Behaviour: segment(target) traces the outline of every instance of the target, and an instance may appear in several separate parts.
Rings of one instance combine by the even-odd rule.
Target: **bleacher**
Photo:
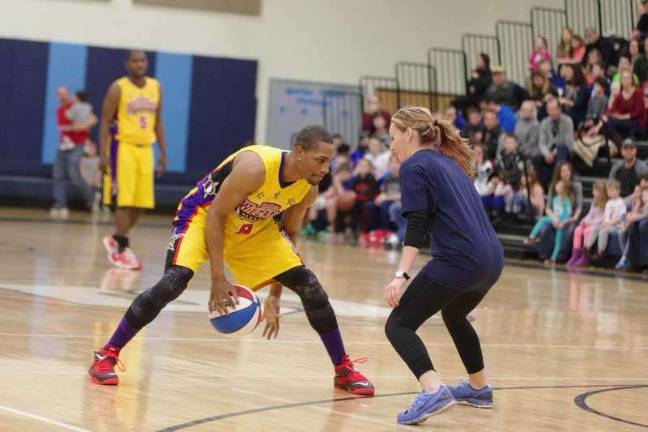
[[[587,28],[597,28],[599,34],[610,38],[618,47],[631,32],[637,19],[634,2],[618,2],[606,0],[565,0],[563,8],[531,7],[529,22],[501,21],[496,22],[494,35],[465,33],[461,39],[461,49],[442,47],[432,47],[422,55],[428,62],[397,62],[394,76],[381,76],[369,75],[360,77],[358,91],[338,100],[331,110],[352,111],[351,107],[373,95],[379,96],[384,109],[394,113],[400,106],[415,105],[428,106],[433,113],[447,106],[452,99],[464,95],[477,53],[485,52],[491,57],[491,64],[499,64],[505,67],[509,79],[526,87],[528,76],[528,55],[533,49],[533,39],[540,34],[546,37],[554,58],[561,29],[567,26],[580,35]],[[530,258],[538,256],[535,249],[523,243],[533,226],[533,220],[516,217],[493,221],[508,257]],[[593,184],[598,179],[607,178],[612,164],[622,160],[618,158],[599,158],[591,168],[576,161],[576,178],[582,182],[586,210],[591,202]],[[330,112],[325,119],[325,125],[329,130],[336,131],[351,139],[357,137],[357,124],[337,120],[342,117]],[[638,158],[644,160],[648,159],[648,142],[637,142]]]

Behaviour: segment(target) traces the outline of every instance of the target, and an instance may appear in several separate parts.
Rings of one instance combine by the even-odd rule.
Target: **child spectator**
[[[611,234],[615,234],[619,235],[623,233],[623,225],[625,216],[627,211],[625,202],[620,196],[620,183],[616,180],[609,180],[607,184],[607,194],[609,199],[606,204],[600,230],[598,237],[598,247],[597,258],[603,257],[607,248],[609,238]]]
[[[556,232],[553,250],[550,259],[550,264],[555,264],[559,254],[562,241],[563,229],[567,221],[571,218],[575,200],[574,192],[570,183],[561,180],[555,183],[554,196],[549,208],[547,208],[547,215],[540,218],[530,233],[529,237],[525,243],[530,244],[536,242],[537,237],[544,225],[552,224],[556,228]]]
[[[493,166],[490,160],[485,159],[486,149],[484,145],[476,145],[474,149],[475,157],[473,162],[475,175],[474,184],[480,196],[488,195],[489,187],[489,180],[493,172]]]
[[[364,159],[368,160],[373,168],[373,173],[375,178],[379,178],[385,175],[389,170],[389,161],[391,153],[385,149],[381,140],[376,137],[370,137],[368,145],[368,151],[364,154]],[[358,166],[361,165],[359,161]]]
[[[606,182],[603,180],[597,180],[593,187],[593,200],[589,211],[586,216],[579,224],[574,233],[572,254],[570,259],[567,264],[568,266],[581,267],[585,267],[589,265],[589,251],[596,240],[603,218],[604,211],[607,200]]]
[[[100,210],[102,196],[100,191],[102,184],[102,175],[99,169],[99,158],[97,154],[97,149],[95,144],[91,142],[87,142],[84,149],[85,151],[84,156],[80,162],[80,171],[82,176],[86,182],[92,189],[94,192],[94,198],[91,209],[94,213]]]
[[[373,223],[372,228],[387,230],[391,230],[392,224],[391,225],[390,209],[393,203],[400,200],[400,181],[399,174],[400,164],[396,158],[392,156],[390,159],[390,171],[379,180],[380,192],[373,202],[376,208],[376,213],[378,213],[378,223]]]
[[[514,193],[512,212],[516,214],[524,213],[532,215],[534,219],[544,214],[545,206],[544,191],[532,167],[529,167],[527,171],[527,175],[521,177],[519,190]]]
[[[535,46],[529,57],[529,63],[528,61],[529,69],[532,71],[538,70],[542,61],[551,61],[552,57],[548,47],[547,39],[543,36],[537,36],[535,40]]]
[[[648,188],[642,191],[638,185],[637,187],[638,191],[637,192],[638,200],[636,197],[633,201],[631,210],[626,216],[624,224],[624,232],[628,233],[630,226],[634,223],[648,219]],[[628,257],[630,241],[629,237],[625,245],[623,255],[615,267],[617,270],[624,270],[628,268]]]
[[[462,130],[461,135],[465,138],[469,139],[470,143],[477,143],[481,142],[482,118],[481,114],[478,109],[474,107],[470,107],[467,111],[467,115],[468,119]]]
[[[518,142],[516,136],[512,134],[508,134],[504,136],[503,147],[498,155],[496,168],[499,176],[500,176],[504,183],[508,184],[516,191],[519,187],[522,174],[522,160],[518,151]],[[510,212],[510,207],[506,210]]]

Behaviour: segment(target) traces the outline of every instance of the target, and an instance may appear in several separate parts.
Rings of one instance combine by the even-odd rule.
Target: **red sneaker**
[[[352,394],[361,395],[373,396],[375,391],[374,387],[364,375],[354,369],[353,364],[347,354],[338,365],[335,365],[335,371],[334,386],[343,389]],[[357,362],[361,362],[360,360],[356,360]]]
[[[123,364],[118,358],[119,352],[110,349],[102,348],[99,350],[94,352],[94,361],[89,370],[89,374],[93,383],[100,385],[119,385],[119,378],[115,372],[114,368],[116,364],[122,372],[125,371]]]

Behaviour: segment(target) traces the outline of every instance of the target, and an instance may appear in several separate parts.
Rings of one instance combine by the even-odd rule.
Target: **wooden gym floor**
[[[300,244],[303,257],[318,275],[332,298],[350,356],[370,359],[357,367],[374,381],[377,391],[376,398],[358,399],[332,388],[332,368],[316,334],[311,330],[295,296],[285,292],[281,332],[277,341],[262,341],[259,331],[246,339],[232,339],[215,334],[205,317],[209,275],[205,267],[184,295],[135,338],[121,355],[127,369],[118,388],[91,385],[86,374],[93,349],[104,343],[136,293],[156,282],[161,272],[169,230],[170,217],[145,216],[132,236],[132,245],[145,264],[142,272],[127,272],[111,269],[106,262],[100,238],[111,230],[107,218],[92,221],[87,214],[73,214],[68,222],[50,222],[45,211],[0,208],[0,431],[7,431],[393,431],[418,430],[395,425],[395,414],[407,405],[419,387],[384,337],[383,325],[388,312],[381,294],[397,263],[397,253],[310,242]],[[648,279],[637,276],[624,277],[546,269],[523,263],[508,263],[501,280],[473,315],[483,346],[488,374],[495,389],[493,411],[458,407],[417,427],[421,430],[483,431],[631,431],[648,429]],[[434,317],[418,331],[430,350],[435,365],[447,381],[454,382],[466,374],[439,317]]]

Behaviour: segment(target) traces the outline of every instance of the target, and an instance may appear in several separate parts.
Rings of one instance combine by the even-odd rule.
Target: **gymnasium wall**
[[[124,74],[125,50],[68,43],[0,39],[0,140],[0,174],[9,175],[45,176],[49,174],[49,166],[54,159],[58,142],[55,114],[58,103],[55,92],[57,86],[66,84],[72,91],[85,88],[98,116],[105,92],[111,82]],[[150,51],[149,56],[149,73],[157,78],[163,86],[163,112],[169,156],[167,181],[193,181],[246,142],[253,139],[256,115],[255,93],[257,61]],[[95,140],[98,128],[94,128]]]
[[[131,0],[94,1],[86,0],[0,0],[0,37],[76,43],[112,47],[136,47],[197,55],[233,57],[258,60],[256,137],[260,142],[265,138],[270,78],[350,84],[355,84],[361,74],[393,75],[394,62],[403,60],[424,61],[426,49],[432,45],[459,48],[461,33],[493,33],[496,19],[528,20],[531,6],[561,7],[563,0],[262,0],[261,15],[256,17],[132,4]],[[194,82],[194,96],[201,97],[200,91]],[[218,91],[228,91],[230,87],[220,86]],[[198,124],[205,124],[207,119],[197,119]]]

